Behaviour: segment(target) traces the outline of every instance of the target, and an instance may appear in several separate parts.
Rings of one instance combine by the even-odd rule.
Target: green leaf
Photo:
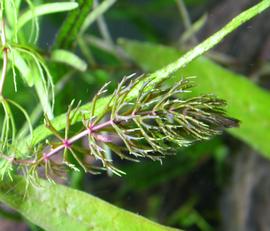
[[[33,223],[49,231],[85,231],[90,230],[97,231],[101,230],[104,231],[108,230],[121,231],[125,230],[134,231],[148,230],[149,231],[169,231],[178,230],[160,225],[140,216],[116,207],[98,198],[82,192],[60,185],[40,180],[39,186],[33,186],[29,185],[26,189],[27,183],[21,178],[15,178],[13,182],[1,182],[0,189],[0,200],[16,210]]]
[[[19,6],[20,2],[19,1],[9,0],[4,0],[5,11],[5,15],[7,19],[8,24],[10,25],[14,25],[15,36],[16,36],[17,24],[17,19]]]
[[[12,56],[13,61],[17,68],[21,71],[24,76],[23,77],[28,83],[30,85],[34,85],[40,100],[44,113],[47,114],[49,118],[53,118],[54,94],[54,86],[53,82],[52,77],[42,57],[35,51],[29,47],[17,46],[13,50],[13,56],[16,56],[17,53],[20,54],[19,58],[19,62],[16,63],[16,58]],[[31,68],[30,76],[27,77],[29,70],[22,70],[25,64],[32,67]],[[21,55],[21,60],[20,59]]]
[[[228,111],[229,115],[238,119],[241,121],[240,128],[234,129],[230,129],[229,132],[238,138],[246,142],[266,156],[270,158],[270,145],[268,141],[270,138],[270,134],[268,131],[270,128],[270,110],[270,94],[257,86],[251,82],[245,77],[228,70],[203,57],[200,57],[190,63],[175,74],[175,78],[179,79],[183,76],[197,76],[195,80],[197,87],[193,89],[193,94],[208,93],[213,93],[224,99],[228,102]],[[154,71],[178,58],[182,54],[175,49],[163,46],[146,43],[142,43],[129,41],[122,41],[122,46],[134,61],[145,71]],[[167,82],[174,85],[174,79],[171,79]]]
[[[105,0],[99,5],[89,14],[88,15],[85,19],[83,24],[82,25],[80,30],[80,34],[83,34],[87,29],[96,19],[107,11],[116,1],[117,0]]]
[[[53,118],[53,111],[49,98],[49,94],[48,89],[45,84],[41,77],[40,78],[42,70],[38,70],[38,67],[33,66],[32,71],[32,72],[34,83],[35,88],[41,104],[43,109],[44,113],[48,115],[49,118]]]
[[[83,72],[87,69],[87,63],[83,60],[73,53],[66,50],[62,50],[58,49],[59,50],[54,50],[51,55],[51,60],[57,62],[64,63],[75,68],[76,69]]]
[[[37,17],[38,16],[55,13],[72,10],[78,7],[78,4],[74,2],[64,2],[60,3],[50,3],[37,6],[32,9],[27,10],[24,14],[19,17],[18,22],[18,29],[22,27],[29,21],[32,19],[33,15]]]
[[[31,70],[27,63],[26,63],[24,58],[20,55],[20,53],[14,50],[12,50],[13,54],[12,56],[14,64],[21,74],[21,75],[23,79],[28,85],[30,87],[34,86],[33,85],[33,76],[31,72]]]
[[[59,31],[54,46],[55,49],[70,49],[72,46],[74,41],[75,41],[83,23],[84,23],[85,19],[89,13],[92,6],[93,0],[77,0],[79,7],[75,10],[71,12],[70,12]]]

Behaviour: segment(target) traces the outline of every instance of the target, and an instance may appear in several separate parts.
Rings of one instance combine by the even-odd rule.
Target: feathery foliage
[[[162,157],[173,152],[176,147],[185,147],[198,140],[205,140],[219,134],[226,128],[238,126],[238,121],[226,116],[224,111],[225,101],[217,98],[212,95],[205,95],[194,97],[187,96],[193,84],[190,78],[184,78],[178,82],[173,87],[165,86],[164,81],[154,82],[145,75],[134,79],[133,75],[123,78],[112,95],[103,112],[97,117],[95,116],[96,102],[100,96],[106,92],[107,83],[102,87],[93,99],[91,110],[80,112],[78,107],[72,111],[72,103],[69,108],[66,117],[66,127],[63,135],[55,129],[48,117],[45,117],[45,126],[54,134],[54,138],[42,146],[35,147],[35,158],[30,160],[16,159],[10,159],[14,162],[19,165],[19,169],[23,168],[25,172],[31,176],[31,180],[38,176],[38,167],[43,166],[45,170],[45,177],[52,178],[55,174],[60,173],[65,165],[76,171],[81,168],[86,172],[92,172],[96,169],[107,169],[119,175],[124,173],[113,165],[113,160],[106,156],[105,145],[109,148],[122,159],[138,161],[140,157],[144,157],[161,161]],[[82,123],[83,127],[74,135],[69,138],[69,130],[73,120],[81,113]],[[132,100],[128,100],[128,94],[139,84],[141,84],[137,97]],[[78,141],[87,137],[88,144],[85,148],[77,145]],[[98,165],[93,164],[93,160],[89,162],[89,156],[93,156],[95,160],[100,161],[102,165]],[[53,157],[61,151],[63,151],[63,157],[56,160]],[[50,148],[47,152],[43,149],[49,144]],[[70,157],[76,160],[77,164],[74,164]],[[3,167],[7,168],[7,162]],[[119,146],[120,142],[124,145]]]

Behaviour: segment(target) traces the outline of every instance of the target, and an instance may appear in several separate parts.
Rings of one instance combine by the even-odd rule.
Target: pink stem
[[[70,148],[70,144],[71,145],[77,141],[90,134],[97,131],[112,125],[114,121],[110,120],[100,124],[93,127],[91,127],[91,125],[86,129],[74,136],[69,139],[65,140],[65,143],[62,144],[55,148],[51,150],[47,153],[44,153],[43,157],[40,160],[40,161],[48,159],[55,154],[62,150],[66,148]]]

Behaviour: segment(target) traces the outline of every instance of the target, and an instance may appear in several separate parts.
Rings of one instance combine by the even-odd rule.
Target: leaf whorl
[[[137,161],[142,157],[146,157],[155,160],[161,160],[162,157],[172,153],[178,147],[185,147],[198,140],[205,140],[219,134],[226,128],[234,127],[238,126],[239,121],[235,119],[227,117],[224,108],[227,102],[212,95],[191,96],[190,90],[193,85],[192,78],[183,78],[173,86],[166,85],[166,82],[156,82],[144,76],[132,79],[132,75],[122,79],[117,88],[111,96],[103,112],[96,115],[96,103],[101,95],[105,94],[108,83],[101,88],[93,99],[91,109],[83,114],[83,125],[85,128],[72,137],[69,137],[69,129],[73,119],[79,114],[79,107],[72,111],[70,106],[67,113],[67,125],[63,136],[55,129],[49,119],[45,117],[45,124],[60,142],[56,143],[49,142],[50,146],[49,151],[45,152],[38,149],[35,160],[27,162],[28,173],[33,175],[37,174],[37,168],[43,166],[45,170],[45,175],[48,179],[52,175],[62,171],[64,165],[77,171],[79,166],[86,172],[95,172],[99,169],[108,169],[114,173],[120,175],[124,173],[113,165],[111,156],[108,155],[108,149],[122,159]],[[87,149],[76,145],[77,141],[88,136]],[[63,150],[63,156],[60,162],[51,157]],[[135,88],[138,93],[136,97],[131,97],[131,93]],[[97,167],[96,160],[100,161],[102,164]]]
[[[110,101],[106,107],[106,111],[102,117],[110,117],[110,124],[96,132],[107,132],[101,136],[103,140],[96,135],[89,135],[89,146],[92,154],[97,158],[102,160],[104,168],[110,166],[111,160],[107,160],[103,146],[107,146],[122,159],[137,160],[137,157],[146,157],[157,160],[170,153],[177,147],[187,146],[195,141],[208,139],[215,135],[219,134],[226,128],[238,126],[238,120],[227,117],[224,110],[225,101],[218,98],[212,95],[205,95],[194,97],[190,97],[189,92],[193,84],[190,78],[184,78],[171,87],[162,82],[156,83],[148,79],[144,76],[134,79],[130,77],[124,77],[111,97]],[[135,99],[130,100],[129,93],[135,88],[139,88],[138,94]],[[90,121],[95,125],[100,123],[101,117],[94,119],[94,110],[92,112]],[[120,138],[123,144],[121,147],[117,142],[115,137]],[[93,108],[96,106],[94,102]]]

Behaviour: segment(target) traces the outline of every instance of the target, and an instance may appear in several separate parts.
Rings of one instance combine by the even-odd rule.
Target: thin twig
[[[30,165],[35,163],[37,161],[33,160],[29,160],[25,159],[23,160],[19,160],[14,157],[10,156],[8,156],[0,152],[0,158],[4,159],[5,160],[14,164]]]
[[[85,20],[82,26],[80,31],[80,35],[84,34],[84,33],[89,27],[98,17],[106,12],[117,0],[108,0],[104,1],[93,10],[88,16]]]
[[[181,16],[182,17],[184,26],[186,30],[190,30],[192,26],[192,23],[188,12],[186,8],[185,4],[183,0],[176,0],[176,3]],[[192,35],[191,40],[192,43],[195,44],[198,42],[198,41],[195,35]]]
[[[101,39],[91,35],[86,35],[82,38],[86,41],[85,42],[89,44],[97,47],[119,58],[124,62],[127,63],[127,62],[130,58],[128,56],[119,46],[115,45],[114,47],[109,45],[104,39]]]
[[[114,45],[114,43],[112,37],[110,33],[104,17],[102,14],[97,18],[97,24],[100,32],[103,38],[109,45],[113,47]],[[96,8],[99,4],[98,0],[95,0],[94,3],[94,7]]]

